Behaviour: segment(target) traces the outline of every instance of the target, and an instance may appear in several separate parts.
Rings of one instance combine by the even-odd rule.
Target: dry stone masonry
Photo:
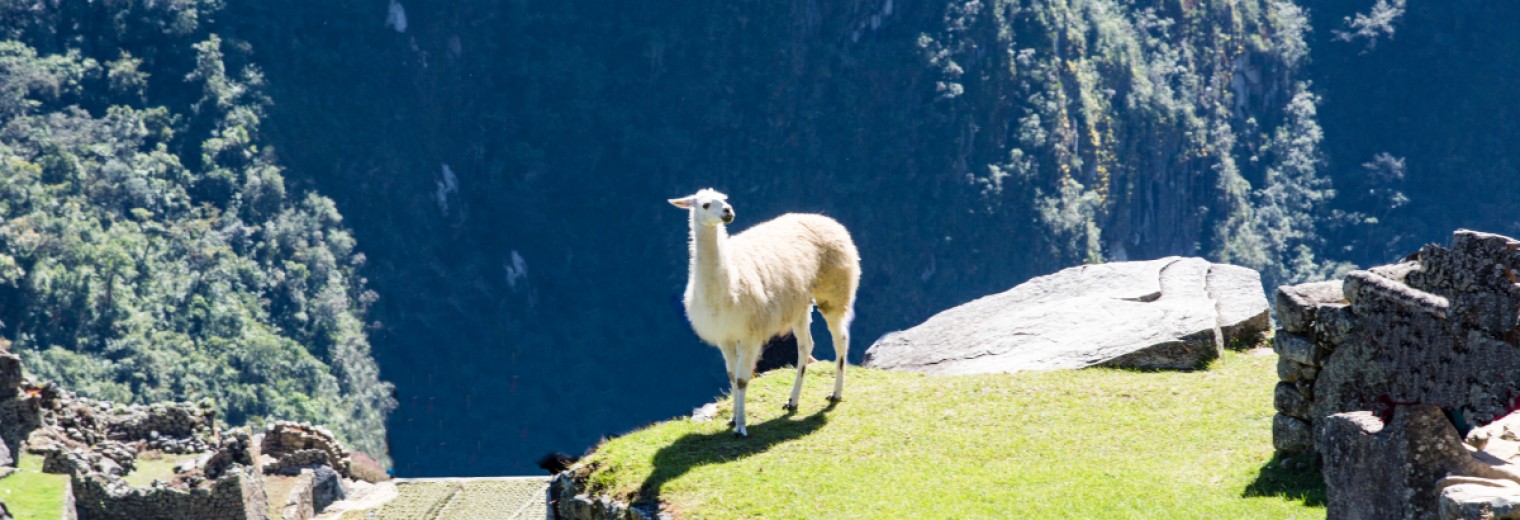
[[[1327,486],[1329,518],[1520,518],[1520,429],[1504,427],[1520,396],[1520,241],[1497,235],[1459,229],[1448,248],[1430,244],[1400,263],[1349,273],[1343,280],[1279,288],[1274,300],[1280,328],[1273,342],[1279,357],[1273,428],[1274,446],[1283,455],[1314,453],[1321,457]]]
[[[372,459],[349,453],[327,429],[302,423],[274,422],[259,436],[242,428],[223,430],[218,427],[214,407],[209,403],[158,403],[147,405],[125,405],[80,397],[53,385],[24,380],[18,357],[0,348],[0,466],[0,472],[15,471],[13,455],[23,450],[43,458],[43,472],[71,475],[64,516],[81,520],[223,519],[256,520],[308,520],[345,495],[345,489],[353,484],[355,466],[369,481],[386,477]],[[147,487],[133,487],[124,478],[138,468],[140,456],[150,452],[153,457],[173,456],[186,460],[175,467],[169,481],[155,480]],[[266,494],[266,481],[284,478],[295,481],[288,491],[273,497]]]

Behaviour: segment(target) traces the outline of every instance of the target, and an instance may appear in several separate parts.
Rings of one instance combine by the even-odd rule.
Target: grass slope
[[[0,478],[0,502],[4,503],[16,520],[57,520],[62,514],[64,497],[68,482],[68,477],[64,475],[41,473],[42,457],[22,452],[17,462],[17,471],[4,478]]]
[[[626,499],[647,500],[657,496],[680,518],[1324,518],[1323,491],[1315,470],[1284,471],[1272,460],[1271,427],[1275,355],[1228,352],[1206,370],[1191,372],[1146,372],[1106,369],[998,375],[935,377],[852,368],[843,404],[825,406],[833,374],[829,362],[810,365],[801,411],[788,415],[781,410],[793,378],[791,371],[773,371],[750,384],[750,438],[734,439],[725,424],[731,416],[730,401],[722,401],[717,420],[700,423],[678,418],[608,441],[589,457],[592,488]]]
[[[124,480],[133,487],[150,487],[155,480],[170,482],[175,476],[174,467],[182,463],[192,461],[198,456],[194,454],[178,455],[161,453],[156,451],[150,451],[139,454],[135,463],[135,467],[131,472],[124,476]]]

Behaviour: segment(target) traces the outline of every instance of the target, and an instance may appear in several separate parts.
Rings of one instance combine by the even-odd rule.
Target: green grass
[[[56,520],[61,517],[64,497],[69,477],[62,475],[41,473],[42,460],[40,456],[27,454],[23,451],[18,461],[17,471],[0,480],[0,498],[16,520]]]
[[[702,424],[683,419],[658,424],[607,442],[589,457],[592,488],[628,500],[659,499],[681,518],[1324,518],[1324,492],[1315,470],[1284,471],[1272,459],[1270,430],[1276,356],[1228,351],[1206,370],[1190,372],[1148,372],[1105,369],[977,376],[935,377],[851,368],[844,403],[825,407],[834,372],[828,362],[810,365],[801,410],[787,415],[782,409],[794,375],[789,371],[773,371],[750,384],[748,439],[733,439],[725,423],[731,416],[730,401],[721,402],[718,419]]]
[[[174,476],[174,467],[180,463],[190,461],[196,458],[196,454],[183,455],[167,454],[155,452],[146,452],[137,457],[133,471],[122,478],[132,487],[149,487],[155,479],[170,483]]]

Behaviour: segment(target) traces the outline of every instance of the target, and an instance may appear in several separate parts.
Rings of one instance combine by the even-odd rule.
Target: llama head
[[[719,224],[729,224],[733,222],[735,214],[731,205],[727,204],[727,195],[707,187],[690,196],[668,200],[671,204],[679,208],[691,210],[693,222],[699,224],[707,226],[715,226]]]

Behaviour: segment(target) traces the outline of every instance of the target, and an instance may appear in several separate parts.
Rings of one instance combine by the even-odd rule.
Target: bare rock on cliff
[[[1217,356],[1218,350],[1233,341],[1251,343],[1270,327],[1268,307],[1258,274],[1251,269],[1211,263],[1197,258],[1170,257],[1158,260],[1079,266],[1031,280],[1002,293],[991,295],[945,311],[914,328],[887,335],[867,350],[864,364],[868,367],[934,374],[964,374],[1111,366],[1171,369],[1189,369]]]

